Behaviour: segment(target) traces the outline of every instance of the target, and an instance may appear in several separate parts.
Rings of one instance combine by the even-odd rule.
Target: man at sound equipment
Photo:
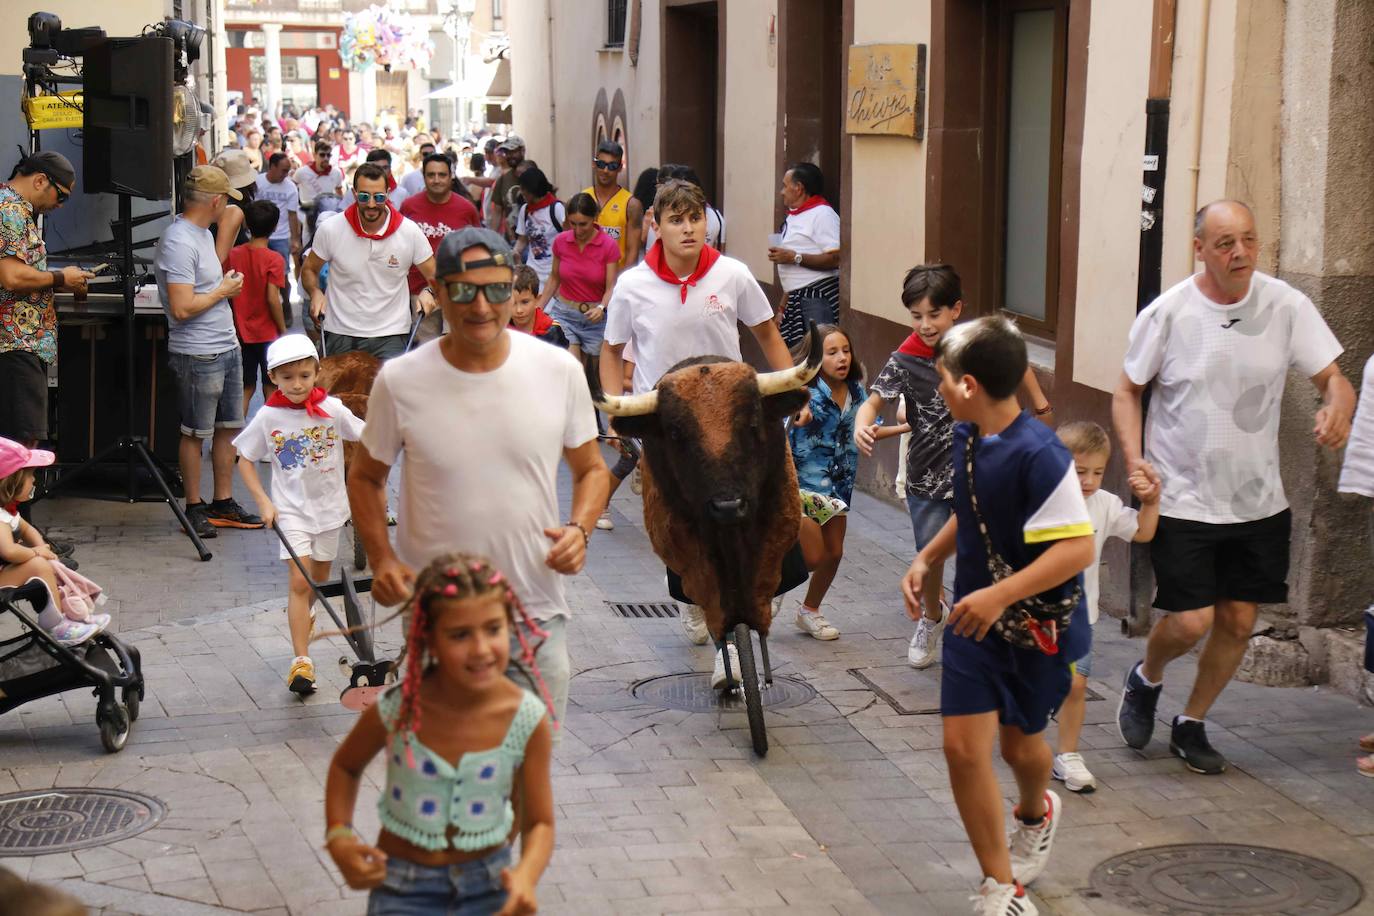
[[[59,153],[44,150],[21,159],[7,182],[0,183],[0,435],[29,446],[48,438],[47,368],[57,357],[57,320],[52,294],[59,289],[83,294],[93,274],[75,266],[47,271],[46,248],[34,217],[58,209],[74,191],[75,173],[71,163]]]
[[[232,497],[235,451],[231,441],[243,425],[242,360],[229,299],[240,292],[244,278],[234,270],[224,275],[209,226],[221,218],[230,198],[241,199],[223,170],[209,164],[191,169],[183,190],[184,212],[165,230],[155,251],[154,271],[163,308],[167,314],[169,363],[177,378],[180,427],[179,462],[186,500],[186,513],[200,538],[215,537],[218,527],[262,528],[262,519],[245,511]],[[201,467],[203,442],[212,439],[213,501],[208,504],[201,499]]]

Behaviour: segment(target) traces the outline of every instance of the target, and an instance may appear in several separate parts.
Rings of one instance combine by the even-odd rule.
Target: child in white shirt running
[[[337,553],[340,531],[349,517],[342,440],[359,441],[364,423],[339,400],[315,385],[319,364],[314,345],[304,334],[290,334],[271,342],[267,352],[268,375],[277,389],[234,441],[240,457],[237,465],[266,525],[277,524],[284,538],[310,571],[311,579],[317,582],[327,580]],[[307,653],[312,628],[311,615],[313,597],[310,585],[295,566],[284,543],[280,555],[287,564],[290,579],[287,611],[294,656],[287,678],[289,689],[303,695],[315,691],[315,668]],[[270,498],[262,485],[254,463],[270,455],[273,461]]]
[[[1159,517],[1160,481],[1153,467],[1146,465],[1131,476],[1128,482],[1142,506],[1139,511],[1127,507],[1118,496],[1100,488],[1112,450],[1107,432],[1096,423],[1081,421],[1062,425],[1057,431],[1058,437],[1072,454],[1083,497],[1093,524],[1094,561],[1083,573],[1085,597],[1090,623],[1095,625],[1098,619],[1099,574],[1103,548],[1109,537],[1143,543],[1153,540]],[[1096,782],[1077,749],[1085,716],[1086,687],[1092,664],[1091,652],[1074,661],[1070,691],[1058,714],[1058,747],[1051,775],[1073,793],[1095,792]]]

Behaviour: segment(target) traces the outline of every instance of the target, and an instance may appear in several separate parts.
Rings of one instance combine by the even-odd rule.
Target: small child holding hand
[[[1094,530],[1094,562],[1083,571],[1085,597],[1090,625],[1098,621],[1099,571],[1104,544],[1109,537],[1142,543],[1152,541],[1158,524],[1161,487],[1159,477],[1151,465],[1144,464],[1131,475],[1128,482],[1141,507],[1139,511],[1127,507],[1119,497],[1100,488],[1112,450],[1107,431],[1096,423],[1081,421],[1059,427],[1058,436],[1072,454],[1075,470]],[[1078,752],[1078,742],[1085,716],[1087,679],[1091,672],[1091,655],[1091,651],[1074,661],[1070,691],[1058,715],[1058,750],[1054,760],[1052,776],[1072,792],[1090,793],[1096,790],[1096,781]]]
[[[320,367],[314,345],[304,334],[290,334],[274,340],[267,349],[266,366],[276,390],[233,442],[243,460],[236,463],[266,525],[277,524],[283,537],[310,570],[311,579],[318,582],[329,578],[332,561],[337,555],[340,532],[350,513],[346,494],[342,440],[358,441],[364,425],[342,402],[314,384]],[[295,655],[286,679],[290,690],[303,695],[315,691],[314,665],[307,653],[311,632],[312,590],[283,543],[280,554],[289,569],[288,621]],[[272,497],[267,496],[254,464],[269,455],[273,456]]]

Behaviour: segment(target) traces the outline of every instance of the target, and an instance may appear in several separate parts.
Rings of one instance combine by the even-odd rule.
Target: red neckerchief
[[[312,170],[319,176],[326,176],[331,174],[334,170],[334,166],[330,165],[321,170],[316,163],[312,160],[309,164]]]
[[[915,357],[930,358],[934,357],[934,350],[922,340],[917,333],[912,332],[899,348],[898,352]]]
[[[357,236],[368,239],[377,240],[385,239],[399,229],[402,217],[392,204],[388,201],[386,205],[389,214],[389,218],[385,228],[378,234],[368,233],[362,226],[357,203],[350,205],[344,212],[345,217]]]
[[[695,285],[711,268],[721,255],[718,250],[709,245],[703,245],[696,268],[690,276],[684,280],[679,278],[666,264],[664,259],[662,239],[657,239],[644,260],[660,279],[680,287],[681,303],[686,303],[689,288]]]
[[[527,204],[527,214],[531,214],[541,209],[551,206],[557,199],[555,195],[550,192],[545,195],[537,201]]]
[[[316,386],[311,391],[304,402],[298,404],[293,402],[278,389],[265,401],[265,406],[305,410],[308,416],[329,419],[330,415],[318,406],[327,396],[327,392],[321,387]]]
[[[387,171],[386,175],[387,187],[388,192],[394,191],[397,186],[396,180],[391,172]]]
[[[812,195],[805,200],[800,206],[788,210],[789,215],[796,215],[818,206],[828,205],[827,201],[823,196],[817,195]]]
[[[553,326],[554,322],[551,316],[544,312],[542,308],[536,308],[531,327],[527,333],[537,337],[541,337]],[[511,327],[517,330],[521,330],[512,322]]]

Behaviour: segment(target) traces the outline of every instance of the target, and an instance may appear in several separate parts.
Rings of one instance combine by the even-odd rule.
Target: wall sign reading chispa
[[[846,120],[846,133],[907,136],[923,140],[924,124],[926,44],[862,44],[849,47]]]

